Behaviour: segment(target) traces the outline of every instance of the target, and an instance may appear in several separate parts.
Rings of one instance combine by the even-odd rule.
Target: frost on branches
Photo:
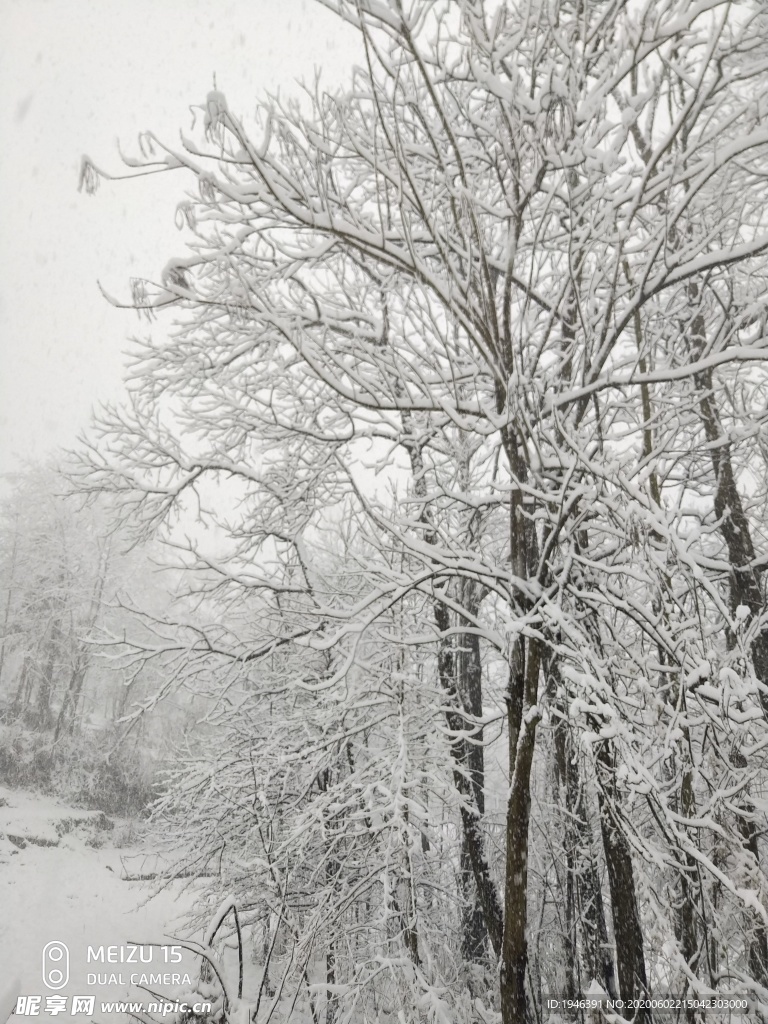
[[[178,212],[191,241],[156,280],[134,284],[134,303],[164,328],[136,348],[125,405],[103,412],[80,455],[79,486],[120,497],[123,520],[139,535],[159,535],[190,581],[174,621],[145,618],[123,642],[124,658],[161,666],[165,692],[190,687],[210,709],[156,812],[188,850],[185,865],[213,871],[211,900],[232,895],[264,976],[253,1020],[295,1013],[330,1022],[542,1020],[547,996],[572,997],[594,982],[611,995],[751,993],[768,1005],[765,814],[768,629],[764,601],[766,466],[768,23],[758,4],[705,0],[553,0],[500,4],[475,0],[318,0],[359,31],[360,64],[346,90],[309,92],[301,103],[264,102],[251,130],[216,90],[201,104],[198,131],[175,149],[149,134],[129,173],[182,172],[193,187]]]

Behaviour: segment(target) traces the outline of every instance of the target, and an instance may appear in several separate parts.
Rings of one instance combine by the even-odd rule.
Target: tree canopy
[[[504,1024],[542,1018],[547,993],[571,998],[594,980],[611,995],[749,993],[768,1003],[768,949],[763,842],[768,650],[764,594],[766,224],[768,25],[760,6],[711,0],[554,0],[501,4],[473,0],[317,0],[360,31],[361,63],[344,90],[308,89],[302,101],[264,100],[249,127],[214,88],[200,108],[196,133],[174,148],[148,132],[129,173],[186,173],[193,186],[177,210],[190,241],[156,281],[134,281],[132,305],[169,325],[135,349],[126,404],[101,413],[73,471],[81,489],[118,495],[124,522],[141,536],[158,532],[188,573],[199,616],[153,624],[124,644],[125,658],[173,659],[166,686],[189,685],[210,699],[211,740],[186,761],[160,811],[196,836],[195,859],[218,859],[221,889],[236,896],[249,925],[265,930],[264,958],[282,963],[275,1001],[293,984],[317,1020],[474,1020],[498,1011]],[[85,162],[82,183],[93,190],[104,173]]]

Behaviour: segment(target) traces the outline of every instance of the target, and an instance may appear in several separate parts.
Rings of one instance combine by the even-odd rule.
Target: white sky
[[[203,103],[215,74],[233,112],[247,116],[265,90],[290,91],[296,78],[311,79],[317,66],[328,83],[342,80],[355,55],[355,33],[311,0],[0,0],[0,161],[0,475],[61,446],[71,446],[97,400],[118,398],[121,392],[122,354],[129,336],[147,330],[133,312],[113,309],[99,294],[97,279],[111,295],[128,298],[130,276],[156,277],[171,255],[183,255],[183,239],[173,221],[186,181],[180,173],[101,185],[94,197],[76,191],[81,154],[86,153],[106,171],[121,171],[115,140],[133,154],[139,132],[149,129],[173,143],[191,123],[190,105]]]

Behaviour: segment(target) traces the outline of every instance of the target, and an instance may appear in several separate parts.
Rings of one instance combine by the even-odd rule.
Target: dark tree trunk
[[[487,957],[488,932],[474,874],[466,833],[463,833],[460,860],[460,874],[463,903],[462,918],[462,956],[466,962],[484,964]],[[478,719],[482,717],[482,667],[479,635],[475,632],[467,632],[460,635],[457,655],[458,689],[466,713]],[[480,819],[485,814],[485,796],[484,737],[482,725],[474,725],[465,742],[466,767],[469,773],[474,804]],[[472,616],[476,616],[479,609],[481,594],[477,585],[466,582],[463,605]],[[472,621],[464,619],[461,625],[470,626]]]
[[[500,955],[502,947],[504,912],[485,852],[485,845],[479,810],[475,795],[479,782],[479,776],[473,776],[471,783],[467,777],[467,765],[481,765],[478,754],[471,763],[466,734],[468,728],[458,687],[457,653],[450,638],[451,614],[438,592],[434,605],[435,624],[439,634],[438,647],[438,678],[445,697],[445,717],[451,738],[450,749],[454,767],[453,774],[454,784],[461,797],[462,846],[471,864],[479,905],[482,911],[486,930],[494,953]],[[423,500],[426,496],[425,469],[421,445],[412,437],[414,427],[409,417],[403,414],[403,422],[409,437],[404,443],[410,459],[415,494]],[[424,538],[430,545],[435,543],[434,532],[428,528]],[[426,524],[426,507],[421,507],[420,520]],[[481,676],[477,674],[473,682],[481,685]]]
[[[714,397],[712,370],[695,375],[694,381],[700,392],[699,407],[716,480],[714,499],[714,510],[719,530],[727,548],[730,565],[730,604],[733,611],[740,605],[746,606],[754,617],[763,612],[764,602],[762,591],[762,568],[755,565],[756,557],[749,524],[736,483],[731,460],[731,445],[725,438]],[[759,696],[764,711],[768,717],[768,624],[764,624],[757,633],[750,648],[757,677],[760,682]],[[700,325],[697,331],[704,332]]]
[[[506,820],[506,852],[504,925],[500,975],[501,1010],[503,1024],[520,1024],[529,1019],[525,984],[528,964],[527,937],[527,880],[530,812],[530,780],[535,744],[536,729],[540,716],[536,707],[540,662],[539,642],[517,640],[511,665],[507,701],[507,714],[509,734],[509,771],[510,781]]]
[[[466,835],[463,833],[460,855],[460,884],[463,903],[461,919],[461,942],[462,958],[468,963],[485,964],[487,959],[487,949],[488,933],[486,928],[485,919],[476,884]]]
[[[700,415],[708,443],[715,476],[714,510],[719,530],[727,548],[730,565],[729,586],[729,601],[732,612],[741,605],[748,607],[752,616],[759,616],[763,611],[762,578],[763,568],[756,564],[755,550],[749,524],[737,486],[731,460],[731,444],[725,438],[713,391],[713,374],[711,369],[697,375],[694,379],[700,393],[699,402]],[[747,955],[750,972],[760,985],[768,987],[768,939],[763,921],[754,911],[747,911],[750,936]],[[759,682],[759,697],[764,714],[768,719],[768,624],[763,624],[750,645],[755,674]],[[759,865],[759,850],[754,817],[747,806],[744,815],[738,815],[737,825],[744,841],[744,848],[754,859],[756,870]],[[695,318],[692,331],[694,348],[701,350],[704,339],[704,321],[700,314]],[[729,644],[734,645],[736,638],[730,635]]]
[[[330,942],[327,949],[326,956],[326,973],[327,995],[325,1018],[327,1024],[333,1024],[336,1017],[338,998],[334,992],[334,988],[336,984],[336,967],[335,944]]]
[[[690,969],[694,974],[698,970],[701,951],[697,921],[697,911],[702,914],[703,908],[699,887],[696,861],[690,853],[684,853],[683,858],[684,869],[680,879],[680,905],[678,913],[677,930],[682,953]],[[682,779],[680,797],[680,807],[682,815],[687,818],[693,817],[695,813],[695,802],[692,779],[690,770],[685,770]],[[685,740],[689,738],[685,729]],[[689,1015],[689,1019],[693,1019],[693,1015]]]
[[[508,748],[509,793],[507,802],[504,925],[500,970],[500,999],[503,1024],[522,1024],[532,1018],[526,993],[526,980],[528,965],[527,929],[528,861],[531,794],[530,787],[537,726],[542,714],[538,706],[540,673],[544,652],[542,642],[536,638],[519,636],[514,642],[510,662],[506,700]],[[537,574],[539,554],[534,522],[523,506],[523,493],[519,487],[511,491],[509,515],[510,565],[513,576],[526,581]],[[521,444],[509,426],[503,432],[504,447],[513,479],[522,484],[528,475]],[[531,607],[530,595],[520,587],[515,595],[516,613],[525,614]]]
[[[620,994],[623,999],[645,996],[648,989],[643,947],[642,930],[637,900],[631,852],[618,812],[618,795],[615,785],[615,768],[612,750],[606,740],[598,746],[596,758],[601,829],[609,882]],[[641,1011],[635,1019],[648,1022],[651,1015]]]
[[[559,707],[562,716],[557,720],[554,731],[555,775],[559,801],[563,809],[563,840],[565,867],[564,892],[564,912],[565,924],[563,937],[565,982],[563,993],[565,999],[575,999],[578,989],[576,970],[578,959],[576,936],[576,903],[574,882],[576,873],[576,858],[578,854],[578,841],[572,778],[573,773],[569,767],[572,755],[569,727],[562,707]]]
[[[762,918],[753,912],[747,943],[747,959],[750,975],[764,985],[762,979],[768,978],[768,933]],[[758,889],[759,861],[758,832],[754,817],[754,807],[750,805],[743,808],[744,813],[737,818],[745,852],[749,855],[752,871],[755,876],[754,887]]]
[[[604,904],[598,869],[593,854],[591,845],[582,848],[586,863],[579,873],[579,903],[583,925],[583,933],[585,965],[587,974],[601,983],[610,997],[615,999],[618,995],[613,955],[609,944]]]
[[[555,757],[556,777],[563,794],[565,859],[567,872],[565,896],[567,933],[565,943],[567,998],[578,995],[578,980],[575,973],[581,956],[584,966],[585,985],[595,979],[612,998],[617,995],[614,960],[609,943],[604,904],[584,788],[565,710],[561,704],[561,715],[555,727]],[[581,938],[581,954],[577,940],[577,932]]]
[[[465,768],[468,759],[466,738],[467,722],[459,709],[460,701],[456,686],[455,651],[448,640],[441,640],[438,649],[438,677],[445,695],[446,721],[451,737],[451,754],[454,765],[454,784],[462,799],[461,812],[463,843],[471,865],[479,903],[482,911],[488,936],[495,954],[501,953],[504,913],[485,853],[485,846],[480,817],[475,801],[473,784],[467,779]],[[450,628],[450,614],[443,602],[437,601],[434,608],[436,627],[445,636]]]

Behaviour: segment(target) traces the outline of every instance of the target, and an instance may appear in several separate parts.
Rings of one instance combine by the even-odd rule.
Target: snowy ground
[[[91,1017],[46,1014],[46,996],[65,995],[69,1011],[73,995],[95,995],[94,1021],[126,1020],[122,1013],[100,1013],[101,1002],[130,998],[151,998],[131,985],[131,974],[196,974],[192,956],[184,952],[181,964],[165,963],[164,950],[142,946],[143,957],[153,956],[151,963],[119,963],[119,957],[139,954],[124,951],[132,943],[171,945],[182,913],[189,907],[191,894],[170,890],[147,902],[151,890],[147,882],[124,880],[126,863],[131,874],[146,873],[140,848],[114,845],[125,841],[125,825],[116,821],[114,830],[98,813],[66,807],[55,800],[0,787],[0,1024],[4,1023],[19,994],[42,996],[38,1021],[76,1019],[85,1024]],[[55,939],[69,947],[70,981],[61,991],[46,988],[42,976],[43,947]],[[98,954],[101,947],[117,947],[118,962],[107,963],[111,951],[104,950],[105,962],[88,962],[88,947]],[[98,975],[95,984],[87,975]]]

